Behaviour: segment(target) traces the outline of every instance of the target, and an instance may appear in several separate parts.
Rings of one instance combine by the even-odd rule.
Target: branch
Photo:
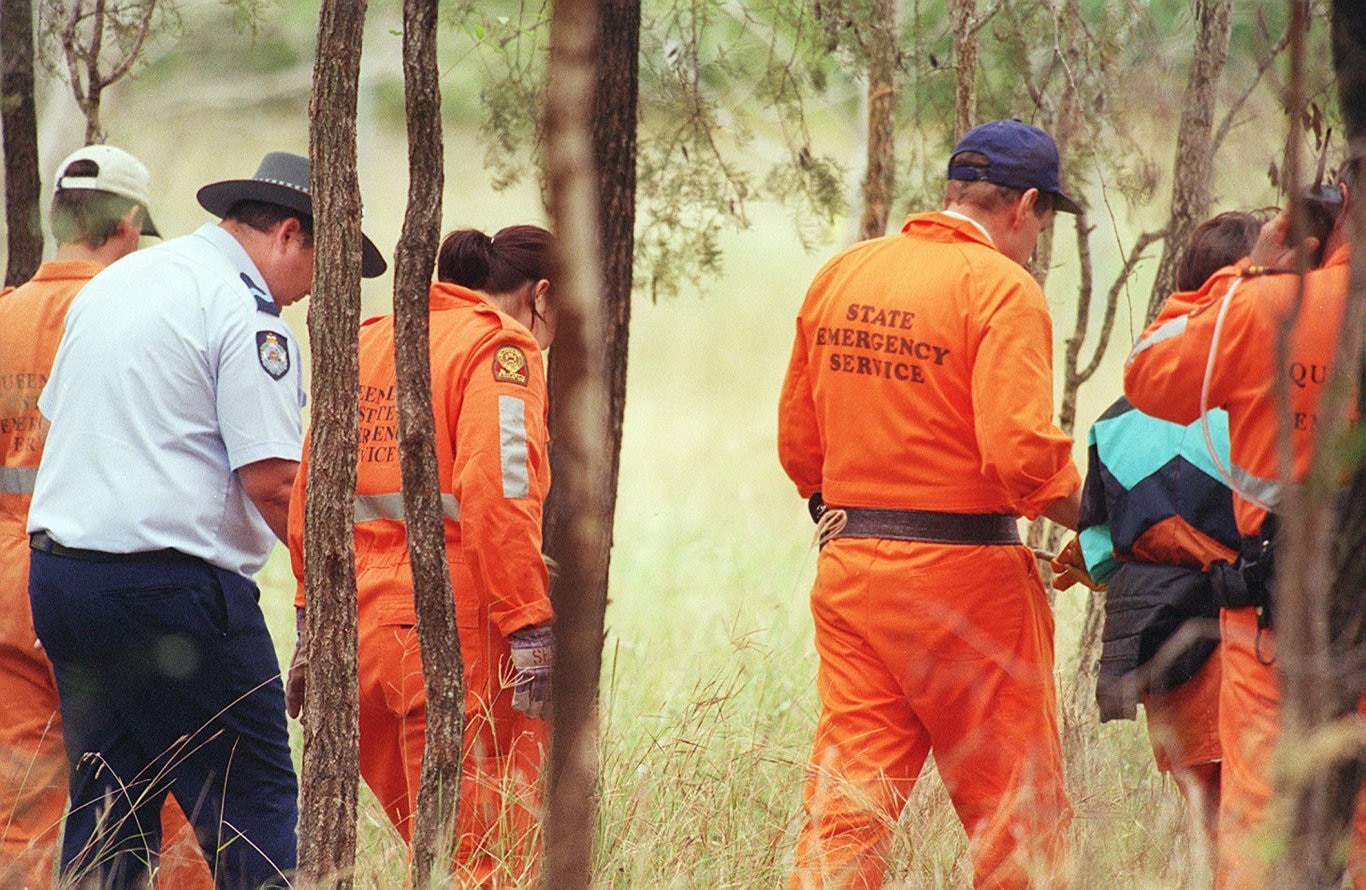
[[[1256,75],[1248,81],[1243,91],[1232,103],[1216,131],[1210,147],[1211,158],[1217,154],[1219,147],[1231,129],[1235,115],[1242,108],[1268,71],[1289,44],[1291,27],[1288,23],[1280,38],[1257,59]]]
[[[1090,379],[1097,370],[1107,348],[1117,310],[1118,296],[1129,280],[1136,266],[1149,246],[1165,237],[1166,230],[1144,232],[1137,238],[1107,295],[1105,314],[1102,322],[1099,341],[1088,364],[1077,372],[1077,382],[1081,383]]]

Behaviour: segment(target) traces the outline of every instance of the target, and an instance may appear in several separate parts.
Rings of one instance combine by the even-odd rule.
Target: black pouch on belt
[[[1209,571],[1217,602],[1225,608],[1257,607],[1259,627],[1271,627],[1273,615],[1274,544],[1276,521],[1274,514],[1267,514],[1259,535],[1243,537],[1239,556],[1233,564],[1220,559],[1211,564]]]

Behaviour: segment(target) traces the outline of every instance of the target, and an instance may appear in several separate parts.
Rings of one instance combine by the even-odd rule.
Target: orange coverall
[[[537,842],[538,776],[548,740],[547,722],[529,719],[513,709],[508,633],[552,620],[547,571],[541,553],[542,504],[549,486],[545,381],[541,353],[529,332],[471,290],[437,282],[430,291],[430,343],[433,411],[449,564],[466,679],[464,772],[456,857],[456,869],[472,882],[524,877],[495,871],[530,867]],[[360,430],[355,532],[358,596],[361,774],[406,842],[410,841],[424,745],[425,695],[415,622],[414,594],[403,519],[396,412],[393,316],[367,320],[360,332]],[[290,551],[299,586],[296,604],[303,607],[303,524],[308,447],[291,501]]]
[[[1348,248],[1344,245],[1329,256],[1321,268],[1305,274],[1303,298],[1299,297],[1300,279],[1292,274],[1240,277],[1248,261],[1214,276],[1197,293],[1174,294],[1131,352],[1125,371],[1125,394],[1139,410],[1179,423],[1191,423],[1200,415],[1202,383],[1212,348],[1216,352],[1210,372],[1208,406],[1228,410],[1235,514],[1241,535],[1258,535],[1267,512],[1247,495],[1275,508],[1281,474],[1277,438],[1282,427],[1291,429],[1292,478],[1303,479],[1317,443],[1320,399],[1332,369],[1348,288]],[[1220,737],[1224,754],[1219,830],[1218,886],[1258,887],[1266,884],[1266,812],[1273,790],[1272,757],[1279,734],[1280,694],[1275,666],[1262,663],[1274,655],[1273,632],[1259,629],[1254,608],[1221,610],[1221,651],[1224,674],[1220,692]],[[1303,300],[1291,327],[1287,366],[1276,367],[1277,327],[1293,313],[1297,298]],[[1362,875],[1366,848],[1366,810],[1359,806],[1355,826],[1354,873]],[[1279,411],[1275,379],[1283,374],[1290,400],[1288,417]],[[1223,303],[1232,290],[1216,348],[1213,334]]]
[[[0,703],[0,843],[0,885],[39,888],[51,886],[59,829],[67,799],[67,759],[63,747],[57,689],[52,670],[33,629],[28,592],[29,542],[25,524],[48,425],[36,406],[64,329],[67,310],[80,288],[103,267],[87,261],[51,261],[43,264],[29,282],[0,296],[0,446]],[[172,796],[162,809],[163,842],[158,881],[164,886],[212,887],[212,880],[189,823]]]
[[[822,547],[811,597],[822,705],[804,793],[807,820],[798,840],[792,885],[880,886],[892,830],[930,750],[967,833],[978,887],[1013,887],[1064,880],[1069,806],[1064,792],[1053,673],[1053,619],[1035,559],[1024,546],[932,543],[840,537]],[[857,244],[828,262],[805,295],[779,406],[778,446],[781,462],[803,497],[819,490],[830,506],[1034,516],[1081,485],[1066,436],[1052,422],[1051,323],[1042,293],[1028,272],[999,252],[974,224],[944,213],[911,215],[900,234]]]

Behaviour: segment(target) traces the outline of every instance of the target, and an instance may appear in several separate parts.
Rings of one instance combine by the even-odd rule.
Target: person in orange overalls
[[[1349,284],[1349,247],[1343,235],[1344,212],[1326,241],[1322,265],[1298,277],[1293,250],[1288,249],[1289,214],[1285,211],[1264,226],[1249,258],[1215,275],[1199,292],[1174,294],[1132,350],[1124,375],[1126,397],[1141,411],[1178,423],[1191,423],[1207,410],[1220,406],[1228,411],[1230,450],[1227,477],[1234,494],[1234,514],[1243,541],[1240,557],[1215,584],[1224,591],[1220,617],[1222,669],[1219,734],[1224,756],[1216,881],[1219,887],[1262,887],[1268,880],[1269,831],[1268,806],[1275,785],[1271,759],[1279,736],[1280,693],[1274,661],[1273,617],[1275,596],[1272,542],[1283,474],[1303,480],[1317,447],[1325,385],[1332,373]],[[1358,806],[1352,869],[1360,880],[1366,851],[1366,811]],[[1282,368],[1276,360],[1278,331],[1289,323],[1288,361]],[[1276,440],[1287,431],[1293,464],[1283,467]],[[1276,396],[1277,377],[1284,377],[1290,402],[1283,411]]]
[[[62,335],[67,310],[80,288],[104,267],[137,249],[141,235],[160,236],[148,212],[149,175],[144,165],[129,153],[110,145],[91,145],[70,154],[57,169],[50,219],[58,243],[55,258],[42,264],[32,279],[0,297],[4,323],[0,328],[0,701],[5,702],[0,711],[0,887],[51,887],[59,831],[68,795],[67,765],[55,678],[34,631],[28,591],[29,559],[28,511],[48,425],[36,406]],[[188,822],[175,799],[168,797],[162,811],[163,841],[158,879],[164,887],[212,887],[212,880]]]
[[[1213,466],[1228,459],[1227,414],[1214,408],[1205,424],[1178,425],[1143,414],[1121,397],[1091,426],[1077,540],[1073,546],[1090,578],[1108,585],[1096,697],[1101,721],[1136,718],[1138,701],[1143,702],[1156,765],[1173,777],[1210,857],[1215,849],[1222,756],[1218,733],[1220,671],[1217,625],[1218,608],[1208,570],[1213,563],[1235,559],[1239,544],[1231,492]],[[1201,223],[1193,232],[1177,266],[1176,290],[1197,291],[1210,276],[1248,255],[1266,218],[1258,213],[1229,210]],[[1054,587],[1064,589],[1070,579],[1055,576]]]
[[[548,744],[547,701],[553,645],[547,568],[541,553],[542,507],[549,485],[546,387],[541,350],[549,346],[554,327],[547,321],[551,235],[542,228],[522,225],[502,229],[492,237],[471,229],[453,232],[442,243],[430,299],[432,395],[448,554],[465,675],[465,749],[455,868],[463,883],[523,882],[534,868],[539,803],[538,776]],[[403,516],[397,437],[393,316],[369,319],[360,331],[360,428],[355,534],[357,574],[360,699],[360,772],[405,841],[410,842],[424,745],[425,695],[415,621],[414,596]],[[306,472],[299,472],[291,504],[290,552],[300,584],[296,607],[304,608],[302,553]],[[304,639],[291,668],[288,695],[291,716],[299,716],[307,657]]]
[[[796,846],[791,886],[880,886],[893,827],[930,752],[967,833],[977,887],[1014,887],[1065,882],[1070,809],[1064,790],[1054,679],[1053,618],[1034,554],[1020,542],[1016,519],[1042,515],[1075,529],[1081,484],[1068,437],[1052,423],[1052,333],[1045,297],[1024,266],[1055,210],[1075,214],[1080,207],[1060,189],[1057,148],[1046,132],[1007,119],[982,125],[967,132],[950,158],[943,211],[910,216],[899,234],[860,243],[838,255],[819,272],[803,301],[779,407],[778,450],[784,468],[820,519],[821,546],[812,598],[821,710],[804,790],[805,821]]]

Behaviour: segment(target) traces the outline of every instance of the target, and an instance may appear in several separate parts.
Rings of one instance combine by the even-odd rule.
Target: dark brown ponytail
[[[490,294],[510,293],[530,282],[549,279],[553,237],[546,229],[529,225],[515,225],[500,229],[492,238],[475,229],[458,230],[447,235],[440,248],[437,265],[438,279]]]

